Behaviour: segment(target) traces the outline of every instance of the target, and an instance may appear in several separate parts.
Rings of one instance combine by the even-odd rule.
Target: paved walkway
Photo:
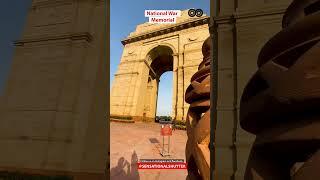
[[[162,159],[161,153],[162,136],[160,136],[160,125],[157,123],[134,123],[130,124],[124,123],[110,122],[111,140],[110,144],[111,168],[110,175],[112,180],[181,180],[185,180],[187,175],[187,170],[181,170],[138,170],[135,162],[139,159]],[[176,130],[171,137],[170,150],[170,159],[185,159],[185,147],[187,138],[186,131],[180,130]]]

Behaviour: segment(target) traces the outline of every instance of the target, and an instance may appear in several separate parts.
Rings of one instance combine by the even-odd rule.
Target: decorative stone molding
[[[203,17],[201,18],[196,20],[192,20],[176,24],[175,25],[163,28],[153,31],[145,33],[135,36],[129,37],[121,41],[123,45],[134,42],[149,38],[174,32],[189,28],[202,25],[204,24],[208,24],[209,22],[209,17]]]
[[[129,72],[125,73],[118,73],[114,75],[117,76],[130,74],[134,74],[138,75],[140,73],[138,72]]]
[[[32,9],[36,8],[49,7],[59,6],[60,5],[71,4],[75,2],[74,0],[34,0],[31,7]]]
[[[28,38],[16,41],[14,43],[15,46],[23,46],[28,43],[40,42],[45,41],[63,40],[69,40],[73,41],[84,40],[87,42],[91,42],[93,38],[91,34],[87,32],[82,32],[84,33],[67,34],[51,36],[42,37]]]

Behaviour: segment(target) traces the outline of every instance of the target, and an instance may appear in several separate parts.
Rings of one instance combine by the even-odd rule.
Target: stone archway
[[[173,71],[174,58],[173,57],[173,51],[170,47],[163,45],[159,45],[151,50],[147,55],[148,69],[145,69],[150,72],[147,74],[148,78],[147,83],[144,85],[142,84],[143,87],[145,87],[145,95],[142,100],[140,105],[142,106],[143,110],[143,114],[145,114],[144,120],[149,121],[153,121],[156,115],[157,107],[158,93],[160,78],[162,74],[168,71]],[[176,83],[174,83],[173,86],[173,91],[175,91],[177,87]],[[175,105],[176,101],[174,101],[175,97],[173,97],[173,107],[175,107]],[[173,112],[172,116],[173,120],[175,118],[175,114]]]
[[[110,109],[111,119],[123,119],[137,121],[145,119],[152,121],[155,116],[158,84],[160,75],[167,71],[173,71],[173,99],[171,115],[173,119],[185,121],[189,105],[184,100],[184,94],[190,83],[191,76],[198,70],[198,66],[203,58],[201,51],[202,45],[204,41],[209,35],[208,20],[209,16],[197,17],[189,17],[186,9],[177,20],[177,24],[154,24],[144,23],[137,26],[136,31],[131,33],[127,38],[122,41],[124,48],[121,60],[112,85],[110,99]]]
[[[169,71],[173,71],[177,68],[178,62],[178,57],[175,49],[170,45],[163,43],[155,46],[152,46],[141,63],[139,68],[142,68],[136,74],[138,77],[138,82],[134,80],[138,86],[133,87],[135,88],[123,88],[129,90],[136,95],[136,106],[130,106],[128,99],[133,98],[128,95],[123,109],[114,108],[111,112],[111,118],[119,118],[132,119],[135,121],[147,121],[151,122],[155,119],[157,108],[158,93],[160,78],[162,74]],[[177,93],[178,89],[177,78],[177,69],[176,73],[173,73],[173,85],[172,106],[171,117],[175,120],[177,117],[177,104],[178,100]],[[111,103],[116,106],[117,96],[114,94],[118,94],[119,88],[115,88],[113,87]],[[123,74],[116,74],[116,76],[124,76],[117,79],[115,83],[119,84],[119,80],[130,79],[127,77],[131,75],[131,81],[133,73],[125,73]],[[136,116],[129,115],[129,109],[136,111]],[[182,114],[182,110],[180,110],[180,114]]]

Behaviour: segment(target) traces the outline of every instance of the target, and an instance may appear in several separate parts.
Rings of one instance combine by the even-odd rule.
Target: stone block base
[[[127,115],[126,116],[122,115],[118,115],[112,114],[114,115],[110,115],[110,120],[113,121],[121,120],[122,121],[127,121],[142,122],[155,122],[155,117],[152,118],[152,117],[135,116],[131,116]]]
[[[146,117],[140,116],[134,116],[132,117],[135,122],[138,122],[136,121],[141,122],[155,122],[155,118]]]
[[[127,123],[133,123],[136,121],[130,120],[126,120],[120,119],[110,118],[111,123],[112,122],[116,122]]]
[[[138,116],[131,116],[115,115],[110,115],[110,121],[119,122],[127,122],[131,123],[136,122],[155,122],[155,118],[148,117]]]
[[[214,179],[221,180],[234,180],[233,172],[224,172],[218,171],[220,172],[216,172],[214,176]]]

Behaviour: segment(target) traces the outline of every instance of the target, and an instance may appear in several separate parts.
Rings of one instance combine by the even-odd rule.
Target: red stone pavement
[[[134,123],[128,123],[110,122],[110,129],[111,136],[110,145],[110,157],[111,155],[110,164],[111,169],[110,172],[111,180],[186,180],[187,172],[185,169],[179,170],[174,169],[146,170],[137,169],[136,163],[138,159],[185,159],[185,149],[187,138],[186,130],[175,130],[170,139],[170,157],[164,157],[160,154],[162,146],[162,136],[160,136],[160,124],[156,123],[144,123],[140,122]]]

